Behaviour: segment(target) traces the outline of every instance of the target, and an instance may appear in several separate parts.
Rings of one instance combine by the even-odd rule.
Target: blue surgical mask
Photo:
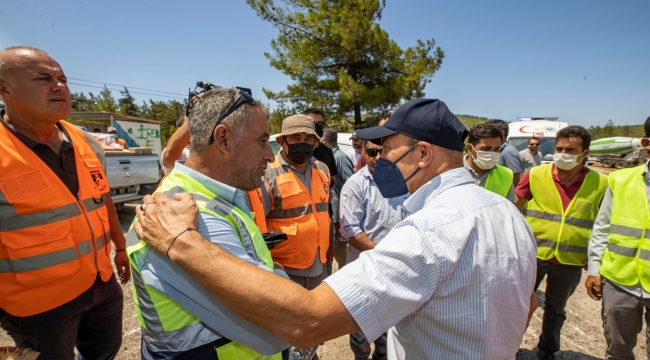
[[[394,162],[381,158],[377,159],[376,167],[373,176],[373,178],[380,192],[384,198],[393,198],[402,196],[408,193],[406,182],[416,174],[421,168],[416,169],[406,180],[398,168],[396,164],[418,145],[412,147]]]

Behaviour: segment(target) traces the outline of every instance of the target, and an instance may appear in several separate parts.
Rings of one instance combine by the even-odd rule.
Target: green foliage
[[[603,126],[590,126],[588,130],[592,136],[592,140],[604,138],[620,136],[625,137],[631,137],[640,138],[646,136],[642,125],[631,125],[617,126],[611,119]]]
[[[101,111],[111,112],[115,113],[118,112],[118,104],[115,99],[112,95],[111,91],[105,86],[104,89],[101,90],[96,98],[94,98],[95,102],[95,111]]]
[[[124,91],[120,91],[122,97],[118,101],[120,113],[132,116],[138,116],[139,112],[138,106],[135,104],[135,100],[130,94],[127,88],[125,86]]]
[[[310,106],[320,106],[330,121],[347,127],[345,115],[354,111],[353,127],[357,128],[369,126],[363,123],[362,111],[371,115],[395,108],[403,101],[423,96],[425,87],[435,72],[440,68],[444,54],[432,38],[425,41],[418,40],[415,46],[404,49],[400,48],[379,25],[386,0],[282,0],[286,7],[276,6],[272,0],[246,0],[261,18],[271,23],[280,33],[271,43],[274,54],[264,53],[272,66],[291,77],[294,82],[285,91],[275,92],[267,89],[263,90],[268,98],[280,102],[290,102],[293,108],[302,110]]]

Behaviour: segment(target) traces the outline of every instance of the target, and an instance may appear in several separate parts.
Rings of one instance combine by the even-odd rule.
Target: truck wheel
[[[614,162],[614,160],[608,158],[603,160],[602,159],[602,163],[601,161],[603,167],[610,168],[613,166]]]
[[[614,163],[614,167],[617,169],[622,169],[626,167],[627,165],[627,163],[623,160],[619,160]]]

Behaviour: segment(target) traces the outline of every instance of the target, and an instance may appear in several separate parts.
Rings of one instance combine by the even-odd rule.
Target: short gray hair
[[[338,133],[336,128],[332,127],[325,127],[323,130],[323,137],[328,143],[336,145],[338,141]]]
[[[193,153],[202,153],[207,148],[213,129],[218,118],[225,112],[227,107],[240,91],[234,88],[215,88],[205,93],[196,103],[193,107],[189,120],[190,144],[190,151]],[[253,104],[244,103],[222,121],[237,137],[243,136],[250,120],[249,111],[250,107],[258,107],[268,119],[269,113],[268,107],[257,98]]]

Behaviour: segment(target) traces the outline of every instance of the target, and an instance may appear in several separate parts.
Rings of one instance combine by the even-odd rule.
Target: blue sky
[[[512,121],[521,116],[559,116],[561,120],[584,126],[603,125],[610,118],[617,124],[642,124],[650,113],[650,0],[607,1],[601,0],[500,1],[460,0],[439,1],[388,0],[380,24],[402,48],[413,45],[417,39],[434,38],[446,55],[441,68],[426,89],[426,97],[443,99],[456,114],[469,114]],[[256,97],[263,97],[262,87],[281,91],[291,80],[270,66],[264,55],[278,31],[260,19],[244,1],[207,1],[120,0],[106,1],[74,0],[47,1],[25,0],[0,0],[0,46],[27,45],[42,48],[60,62],[69,78],[129,86],[139,103],[153,96],[135,93],[137,87],[185,95],[197,80],[206,80],[218,85],[251,87]],[[71,91],[96,92],[100,89],[70,84]],[[70,80],[95,86],[99,84]],[[157,100],[169,99],[165,97],[152,97]]]

